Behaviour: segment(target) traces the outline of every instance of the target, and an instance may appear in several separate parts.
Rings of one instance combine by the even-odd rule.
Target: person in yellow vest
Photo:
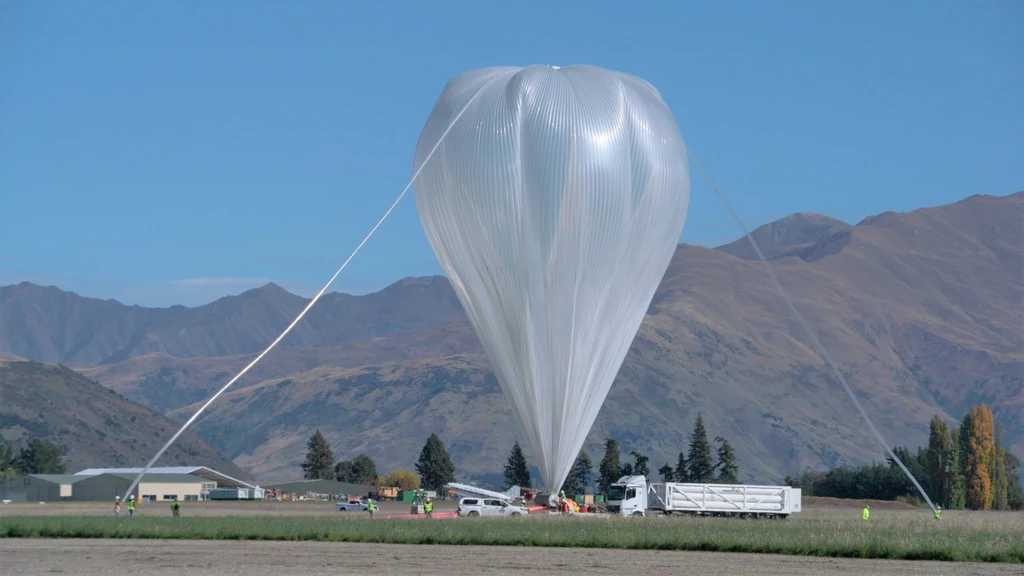
[[[941,514],[942,510],[941,506],[937,506],[934,512],[934,518],[937,520],[941,519]]]
[[[127,508],[130,518],[134,518],[135,504],[135,498],[132,494],[127,501]]]
[[[180,510],[180,502],[176,499],[171,503],[171,508],[173,517],[178,518]]]
[[[869,520],[870,511],[870,507],[866,505],[863,509],[862,512],[862,519],[866,521]]]
[[[433,504],[432,499],[428,499],[424,504],[424,510],[425,514],[428,519],[432,518]]]
[[[372,499],[368,499],[367,502],[367,509],[369,513],[371,520],[374,518],[375,506],[375,505]]]

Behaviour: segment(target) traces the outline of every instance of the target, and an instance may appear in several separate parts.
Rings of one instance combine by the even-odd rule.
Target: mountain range
[[[892,444],[915,446],[926,443],[928,420],[935,414],[958,420],[969,405],[985,401],[1005,427],[1004,442],[1024,457],[1024,191],[1007,196],[974,196],[950,205],[872,216],[853,226],[819,214],[795,214],[752,232],[796,305],[833,356],[879,429]],[[515,421],[448,281],[444,277],[408,278],[370,296],[327,294],[288,338],[197,421],[197,433],[261,481],[296,478],[308,435],[319,428],[333,444],[338,457],[350,458],[362,451],[376,458],[381,469],[410,468],[427,436],[436,431],[449,448],[462,479],[494,480],[517,433]],[[587,449],[598,456],[605,436],[650,455],[654,469],[683,449],[697,413],[703,414],[711,436],[726,436],[737,450],[743,480],[773,481],[802,470],[883,458],[849,400],[775,290],[745,238],[715,249],[680,244],[589,438]],[[308,301],[271,284],[197,308],[150,309],[83,297],[51,287],[22,284],[0,288],[0,351],[42,362],[64,364],[130,399],[181,421],[266,346]]]

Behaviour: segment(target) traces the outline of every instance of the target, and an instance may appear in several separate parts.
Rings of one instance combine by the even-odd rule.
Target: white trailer
[[[725,515],[745,517],[760,516],[785,518],[790,514],[801,511],[802,490],[786,486],[762,486],[688,483],[653,483],[648,488],[648,509],[659,510],[666,514],[677,513],[687,513],[699,515]]]
[[[801,511],[801,490],[785,486],[760,486],[692,483],[655,483],[648,485],[644,476],[629,476],[622,478],[610,487],[608,502],[609,512],[626,516],[646,516],[649,511],[658,511],[664,514],[681,513],[700,515],[751,517],[769,517],[784,518]]]

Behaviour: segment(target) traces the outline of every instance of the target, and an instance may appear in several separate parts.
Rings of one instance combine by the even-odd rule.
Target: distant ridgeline
[[[948,509],[997,510],[1024,510],[1024,492],[1018,470],[1021,464],[1019,458],[1002,445],[1002,424],[994,422],[993,412],[983,404],[971,408],[958,427],[951,428],[937,415],[931,420],[929,446],[917,449],[916,455],[904,447],[896,447],[893,451],[904,463],[936,503]],[[786,477],[786,484],[803,489],[805,495],[843,498],[891,500],[896,499],[917,500],[917,491],[890,457],[887,464],[876,463],[855,468],[835,468],[827,472],[807,471],[799,478]]]

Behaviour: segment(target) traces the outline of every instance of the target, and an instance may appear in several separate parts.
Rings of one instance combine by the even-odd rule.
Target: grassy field
[[[865,523],[849,511],[813,513],[786,520],[750,520],[661,517],[635,520],[622,518],[537,516],[522,518],[433,520],[344,518],[325,516],[295,517],[273,516],[237,518],[227,517],[146,517],[130,520],[105,517],[59,516],[42,517],[0,516],[0,538],[123,538],[324,541],[384,543],[529,546],[745,552],[838,557],[1024,563],[1024,515],[1017,513],[951,513],[938,522],[922,511],[892,513]]]

